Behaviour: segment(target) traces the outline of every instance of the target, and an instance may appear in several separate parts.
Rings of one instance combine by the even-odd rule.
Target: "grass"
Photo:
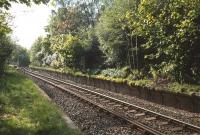
[[[38,87],[29,79],[14,69],[9,69],[5,76],[0,79],[0,135],[76,135],[80,134],[80,131],[76,129],[71,129],[65,122],[62,118],[58,108],[52,103],[45,98],[43,98],[40,92]]]

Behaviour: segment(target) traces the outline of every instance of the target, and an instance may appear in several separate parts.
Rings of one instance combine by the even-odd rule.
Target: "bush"
[[[130,80],[139,80],[144,78],[145,76],[142,72],[136,69],[134,70],[129,71],[132,73],[128,75],[127,79]]]
[[[101,73],[103,76],[111,77],[116,78],[126,78],[128,74],[127,70],[119,69],[105,69],[107,70],[102,70]]]
[[[98,69],[88,69],[86,72],[90,75],[97,75],[101,73],[101,69],[97,68]]]

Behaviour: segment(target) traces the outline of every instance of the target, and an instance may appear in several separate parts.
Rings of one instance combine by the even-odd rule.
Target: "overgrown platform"
[[[182,93],[177,93],[173,91],[170,91],[143,86],[131,85],[127,84],[127,81],[123,82],[118,82],[114,80],[106,80],[92,76],[86,76],[70,74],[70,73],[61,72],[58,70],[51,70],[43,68],[30,68],[42,74],[48,74],[48,75],[66,80],[69,80],[78,84],[80,84],[90,86],[97,88],[123,94],[125,95],[132,96],[152,102],[163,105],[180,109],[185,110],[192,112],[199,113],[200,111],[199,104],[200,106],[200,96],[194,94]]]

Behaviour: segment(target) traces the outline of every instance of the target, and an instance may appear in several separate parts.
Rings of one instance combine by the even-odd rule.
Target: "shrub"
[[[145,76],[142,72],[136,69],[134,70],[129,71],[132,73],[128,75],[127,79],[130,80],[136,80],[143,79]]]
[[[114,69],[105,69],[107,70],[102,70],[101,73],[103,76],[111,77],[116,78],[126,78],[128,73],[127,72],[126,70]]]

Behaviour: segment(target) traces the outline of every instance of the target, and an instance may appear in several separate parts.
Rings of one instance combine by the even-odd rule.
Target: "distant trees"
[[[42,44],[42,39],[43,41],[42,37],[39,37],[34,43],[31,48],[30,53],[30,59],[32,63],[33,64],[38,66],[42,66],[42,59],[44,56],[45,54],[41,51],[43,51]]]
[[[57,5],[60,7],[57,11],[53,11],[50,20],[49,24],[46,28],[46,30],[49,34],[48,36],[43,38],[39,38],[33,45],[31,49],[31,54],[37,54],[35,56],[31,55],[31,60],[33,64],[38,65],[44,65],[51,66],[55,67],[66,66],[73,68],[78,68],[82,69],[98,67],[102,59],[100,55],[103,55],[99,49],[99,43],[94,31],[94,26],[97,21],[100,14],[100,9],[101,5],[99,0],[70,1],[61,1],[57,1]],[[44,45],[44,41],[46,38],[49,42],[49,46],[45,48]]]
[[[200,6],[200,1],[196,0],[192,1],[188,0],[168,0],[164,1],[160,0],[89,0],[77,1],[61,0],[57,2],[58,10],[52,13],[49,24],[45,30],[50,34],[44,39],[48,39],[47,48],[44,47],[43,42],[39,42],[39,50],[32,48],[33,49],[38,59],[32,62],[41,61],[40,65],[47,65],[56,67],[63,66],[61,67],[67,66],[84,70],[88,68],[119,68],[127,66],[134,70],[140,71],[147,77],[160,77],[168,79],[173,79],[180,82],[187,82],[192,83],[197,82],[200,78],[200,48],[199,44],[200,40]],[[51,62],[45,62],[41,60],[49,60],[51,55]]]
[[[46,29],[49,33],[50,35],[67,34],[71,33],[70,34],[74,35],[78,34],[81,30],[87,31],[88,28],[94,27],[96,21],[100,13],[100,0],[88,0],[78,1],[60,0],[62,1],[57,1],[57,3],[60,8],[59,7],[57,11],[52,11],[52,16],[51,16],[49,24]]]
[[[28,66],[30,64],[30,60],[28,51],[24,48],[18,45],[14,45],[13,48],[13,50],[10,56],[9,63],[14,65],[23,66],[21,67]]]
[[[8,10],[10,8],[11,4],[11,2],[21,3],[23,4],[30,5],[32,1],[33,2],[37,4],[41,3],[45,3],[49,1],[46,0],[15,0],[1,0],[0,3],[0,76],[3,74],[5,65],[10,57],[10,54],[11,56],[13,49],[14,51],[14,53],[18,53],[16,52],[19,51],[14,49],[19,49],[20,48],[15,46],[16,44],[10,37],[12,30],[10,26],[11,24],[12,18],[8,12],[5,10]],[[24,66],[28,64],[29,62],[28,54],[25,50],[21,49],[23,50],[19,56],[19,57],[12,59],[11,59],[13,63],[14,59],[18,59],[19,64]]]

